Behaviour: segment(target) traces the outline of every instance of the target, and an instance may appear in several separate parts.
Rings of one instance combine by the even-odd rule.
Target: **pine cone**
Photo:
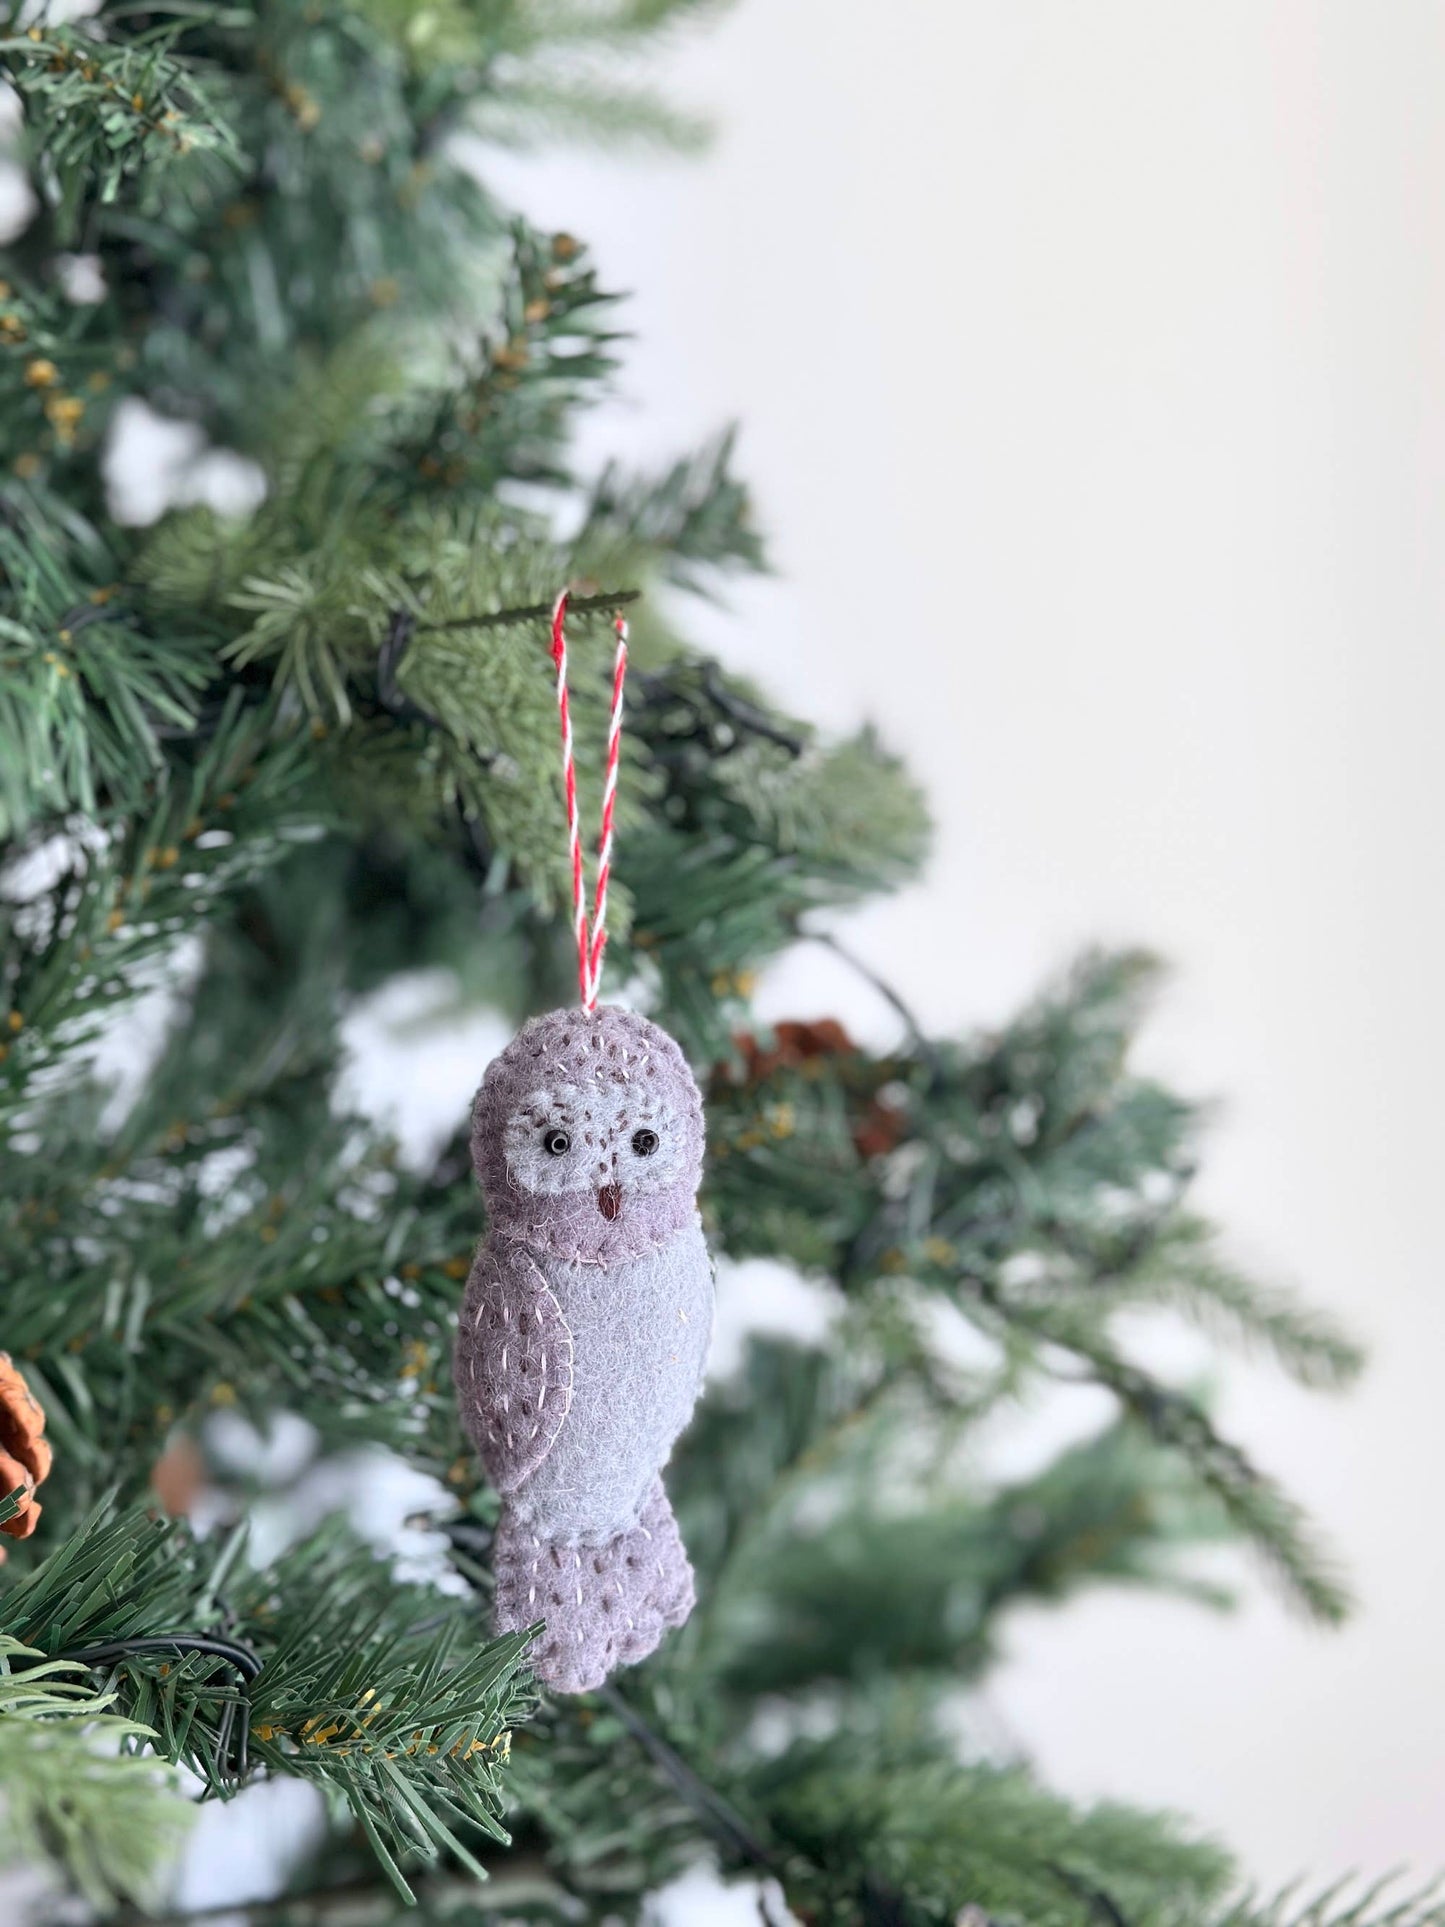
[[[52,1452],[44,1437],[45,1414],[8,1354],[0,1353],[0,1497],[22,1486],[27,1496],[18,1513],[0,1525],[0,1532],[15,1538],[28,1538],[35,1529],[42,1509],[32,1496],[51,1470]]]
[[[854,1126],[852,1134],[854,1146],[862,1158],[869,1159],[884,1156],[896,1147],[905,1134],[907,1120],[903,1112],[875,1096],[869,1102],[862,1116]]]
[[[765,1048],[754,1033],[740,1033],[732,1040],[745,1062],[747,1082],[761,1082],[780,1068],[797,1068],[814,1059],[853,1053],[857,1047],[837,1020],[824,1018],[812,1021],[780,1020],[773,1028],[773,1048]]]
[[[166,1515],[172,1518],[189,1517],[205,1484],[205,1458],[194,1437],[179,1431],[170,1440],[152,1470],[151,1479],[152,1487]]]

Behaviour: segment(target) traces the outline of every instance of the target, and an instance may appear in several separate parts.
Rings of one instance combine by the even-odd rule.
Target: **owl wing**
[[[514,1492],[538,1469],[554,1444],[572,1401],[573,1338],[557,1300],[537,1263],[520,1246],[484,1244],[473,1265],[461,1312],[454,1371],[461,1417],[493,1484],[503,1496]]]

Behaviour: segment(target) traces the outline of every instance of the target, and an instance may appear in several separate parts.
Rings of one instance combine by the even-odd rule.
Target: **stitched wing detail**
[[[496,1252],[484,1244],[473,1266],[461,1313],[454,1371],[461,1417],[497,1490],[505,1496],[517,1490],[541,1465],[556,1439],[571,1403],[573,1378],[573,1339],[561,1309],[538,1265],[517,1246]]]

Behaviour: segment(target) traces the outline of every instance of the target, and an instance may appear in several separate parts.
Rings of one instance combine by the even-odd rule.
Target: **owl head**
[[[488,1067],[473,1106],[471,1153],[494,1231],[562,1260],[605,1265],[643,1253],[692,1222],[704,1148],[704,1123],[700,1093],[679,1047],[662,1029],[636,1013],[605,1006],[593,1012],[565,1009],[533,1019]]]

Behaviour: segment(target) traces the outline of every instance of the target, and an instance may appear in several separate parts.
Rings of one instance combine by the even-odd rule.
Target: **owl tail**
[[[598,1687],[614,1669],[637,1663],[657,1648],[665,1632],[686,1622],[695,1600],[693,1575],[661,1480],[653,1483],[637,1524],[603,1544],[594,1546],[548,1541],[504,1508],[494,1544],[495,1614],[497,1632],[519,1630],[546,1620],[529,1656],[533,1672],[556,1693],[579,1693]]]

